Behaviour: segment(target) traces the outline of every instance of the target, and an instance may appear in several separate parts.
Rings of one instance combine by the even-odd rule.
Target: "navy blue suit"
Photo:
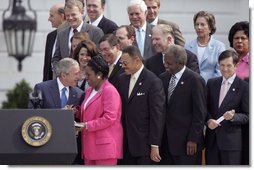
[[[61,104],[59,91],[58,86],[56,78],[55,80],[50,80],[36,84],[34,88],[34,91],[36,91],[40,90],[42,94],[42,108],[60,109],[61,108]],[[84,92],[77,87],[69,87],[69,95],[67,103],[69,105],[73,104],[74,105],[79,105],[82,103]],[[29,108],[32,108],[32,104],[30,102],[29,104]]]

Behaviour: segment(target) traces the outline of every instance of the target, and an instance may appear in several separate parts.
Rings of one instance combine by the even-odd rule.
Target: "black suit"
[[[222,121],[220,126],[213,130],[207,128],[205,141],[206,147],[206,160],[208,164],[238,164],[240,158],[231,157],[232,150],[234,153],[239,152],[239,156],[241,155],[242,145],[242,139],[241,124],[246,124],[249,120],[249,90],[248,83],[236,77],[233,82],[219,108],[219,102],[220,90],[222,82],[222,77],[216,77],[218,78],[209,79],[207,83],[208,98],[207,108],[208,106],[208,116],[207,120],[212,119],[217,119],[221,116],[227,111],[234,109],[235,111],[234,120],[232,121],[226,120]],[[229,162],[222,160],[218,160],[218,155],[213,153],[216,147],[219,152],[223,152],[227,154],[231,158]]]
[[[161,151],[162,160],[163,164],[172,164],[183,165],[185,164],[192,165],[201,163],[201,150],[203,149],[204,139],[203,128],[204,130],[204,123],[206,115],[206,91],[205,82],[203,78],[198,74],[187,68],[186,68],[176,86],[170,99],[167,103],[166,122],[166,127],[164,135],[164,139],[168,142],[163,141],[164,147],[162,144]],[[186,149],[186,145],[188,141],[191,141],[197,143],[197,153],[193,156],[187,156]],[[159,76],[162,79],[166,95],[168,91],[169,82],[172,76],[167,72],[165,72]]]
[[[131,93],[130,97],[128,97],[128,92],[130,79],[131,75],[122,74],[119,78],[119,83],[118,90],[122,100],[122,120],[124,131],[124,151],[123,164],[135,164],[128,159],[131,157],[135,157],[135,161],[144,158],[148,158],[146,162],[139,163],[141,164],[151,164],[150,156],[151,144],[160,146],[164,126],[165,112],[165,95],[163,90],[163,86],[161,81],[158,77],[144,67]]]
[[[103,17],[97,26],[98,27],[99,27],[104,33],[105,34],[113,33],[118,27],[116,23],[111,20],[110,20],[104,16]]]
[[[162,53],[157,53],[157,54],[146,60],[145,59],[145,64],[146,68],[153,72],[154,73],[158,76],[162,73],[166,71],[163,62],[163,57]],[[199,68],[197,56],[193,53],[187,50],[186,49],[187,57],[187,61],[186,66],[192,70],[198,73],[200,73]]]
[[[43,81],[50,80],[51,80],[53,79],[53,75],[52,70],[51,61],[53,53],[53,49],[57,34],[57,30],[55,30],[53,31],[49,33],[48,33],[46,41],[45,54],[44,59],[43,76]]]
[[[114,67],[114,68],[111,73],[109,77],[108,76],[108,81],[112,84],[117,88],[119,75],[123,73],[124,73],[124,71],[121,65],[120,60],[121,59],[119,59],[115,66]]]

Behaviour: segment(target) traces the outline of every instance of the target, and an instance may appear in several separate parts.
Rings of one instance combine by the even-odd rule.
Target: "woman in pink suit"
[[[113,85],[108,82],[107,77],[109,69],[107,64],[102,57],[97,55],[90,60],[86,68],[86,75],[88,83],[91,87],[87,89],[86,93],[85,98],[80,108],[80,111],[76,115],[81,121],[84,126],[82,129],[82,155],[86,165],[117,165],[117,159],[121,159],[123,153],[122,149],[123,135],[123,131],[121,122],[122,106],[121,99],[117,91]]]

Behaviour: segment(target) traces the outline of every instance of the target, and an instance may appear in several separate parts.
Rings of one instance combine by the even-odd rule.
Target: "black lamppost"
[[[26,11],[26,9],[21,5],[22,1],[23,0],[10,0],[8,9],[6,9],[3,13],[3,29],[8,52],[9,56],[11,56],[15,57],[18,61],[18,70],[21,71],[22,69],[22,65],[21,63],[24,58],[31,55],[34,42],[34,39],[37,25],[36,20],[36,12],[30,8],[30,0],[27,0],[27,2],[28,10]],[[27,15],[26,12],[29,12],[32,16],[32,17]],[[6,15],[8,13],[12,15],[6,16]]]

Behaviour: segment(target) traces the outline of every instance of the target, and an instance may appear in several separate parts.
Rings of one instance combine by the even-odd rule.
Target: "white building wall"
[[[64,2],[64,0],[31,0],[31,6],[37,13],[37,30],[32,57],[28,57],[22,62],[23,66],[22,72],[17,72],[17,62],[14,58],[8,57],[4,37],[2,30],[2,14],[9,4],[9,0],[2,0],[0,8],[0,61],[0,108],[3,100],[6,100],[6,91],[14,87],[16,83],[23,79],[30,83],[31,87],[42,80],[42,73],[43,67],[46,36],[48,32],[52,31],[51,25],[48,19],[49,8],[54,4],[60,2]],[[230,28],[235,22],[243,20],[249,20],[249,0],[161,0],[161,9],[159,14],[161,18],[175,22],[179,25],[184,37],[188,41],[196,37],[193,26],[193,17],[196,12],[202,10],[206,10],[215,14],[217,30],[215,34],[215,37],[225,43],[228,48],[229,46],[227,39],[227,34]],[[105,16],[115,21],[118,25],[129,24],[127,12],[127,5],[130,0],[106,0],[106,7]]]

